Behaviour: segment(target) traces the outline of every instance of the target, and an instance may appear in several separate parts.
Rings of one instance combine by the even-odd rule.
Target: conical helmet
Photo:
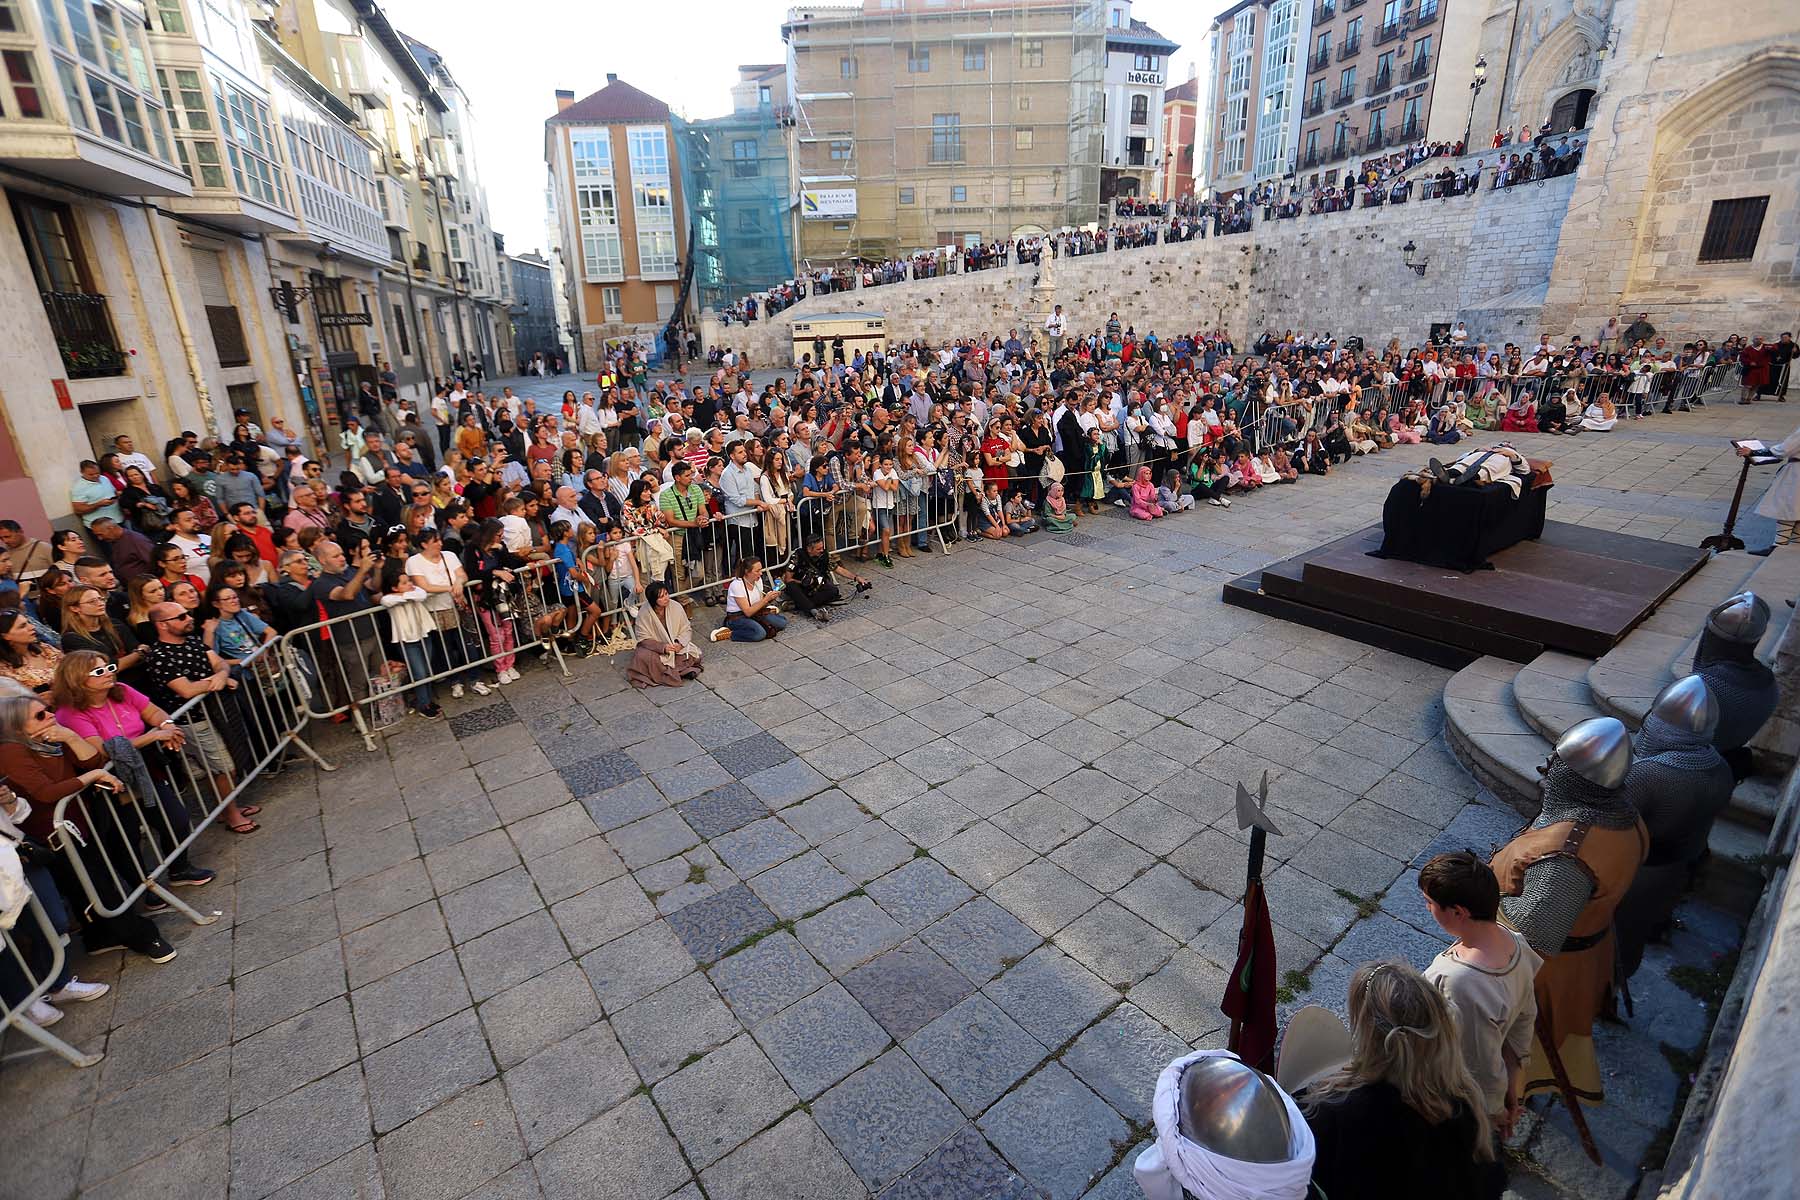
[[[1767,628],[1770,618],[1769,605],[1751,591],[1743,591],[1732,596],[1710,611],[1707,623],[1708,631],[1727,641],[1754,644],[1760,640]]]
[[[1582,721],[1565,732],[1555,745],[1556,756],[1580,776],[1601,788],[1612,790],[1621,786],[1632,764],[1631,735],[1617,718],[1599,717]]]
[[[1717,728],[1720,716],[1719,705],[1700,675],[1691,674],[1670,683],[1658,695],[1651,709],[1652,714],[1675,728],[1698,734],[1710,741]]]

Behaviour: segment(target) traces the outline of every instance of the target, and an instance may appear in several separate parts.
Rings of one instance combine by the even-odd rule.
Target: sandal
[[[262,806],[258,804],[249,804],[245,805],[239,805],[238,812],[245,817],[253,817],[262,811]]]
[[[257,822],[246,819],[237,823],[227,823],[227,827],[233,834],[246,835],[257,831],[260,827]]]

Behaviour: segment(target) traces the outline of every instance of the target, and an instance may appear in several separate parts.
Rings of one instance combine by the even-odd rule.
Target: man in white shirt
[[[732,566],[748,557],[760,555],[761,510],[767,507],[760,495],[757,473],[749,463],[746,443],[740,441],[732,444],[729,450],[729,462],[722,472],[720,486],[725,498],[726,520]]]
[[[203,585],[210,582],[210,540],[200,533],[195,515],[190,509],[176,509],[172,518],[172,533],[168,539],[169,543],[181,549],[185,557],[184,571],[200,579]]]
[[[559,521],[568,522],[572,532],[584,523],[592,525],[594,520],[580,507],[578,492],[572,487],[565,485],[554,491],[557,506],[550,514],[549,523],[553,524]]]
[[[114,438],[115,451],[119,457],[122,472],[124,468],[135,466],[140,468],[149,482],[156,482],[156,473],[154,463],[148,456],[135,450],[134,441],[130,435],[122,434]]]
[[[1050,356],[1053,361],[1060,354],[1067,326],[1067,322],[1062,305],[1057,304],[1046,320],[1045,329],[1049,340]]]

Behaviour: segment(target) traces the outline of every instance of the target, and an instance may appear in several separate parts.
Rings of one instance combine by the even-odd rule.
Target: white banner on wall
[[[857,213],[856,191],[852,188],[838,189],[803,189],[800,194],[801,212],[803,219],[842,219],[855,217]]]

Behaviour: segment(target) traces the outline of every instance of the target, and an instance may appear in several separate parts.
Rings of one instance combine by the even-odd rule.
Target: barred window
[[[1745,261],[1753,259],[1769,199],[1768,195],[1713,201],[1698,258],[1699,263]]]

